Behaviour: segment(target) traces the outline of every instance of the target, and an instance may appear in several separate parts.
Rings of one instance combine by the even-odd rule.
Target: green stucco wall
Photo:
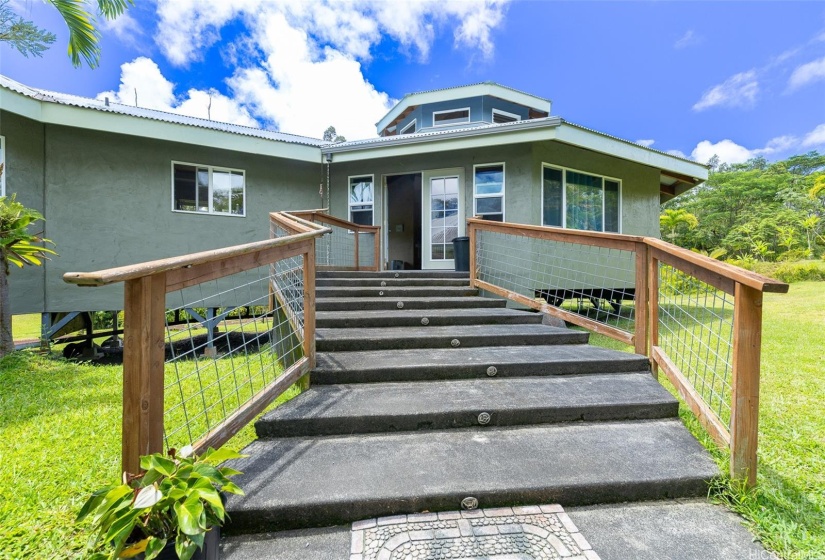
[[[478,164],[505,163],[505,219],[509,222],[533,224],[541,224],[541,190],[542,164],[546,163],[619,179],[622,183],[622,232],[627,234],[659,236],[659,170],[643,165],[553,141],[532,143],[515,144],[471,150],[444,151],[428,154],[403,157],[368,159],[358,162],[335,163],[334,158],[330,168],[330,205],[332,214],[346,218],[348,214],[347,188],[349,175],[375,175],[375,209],[374,224],[383,226],[383,176],[404,173],[416,173],[434,169],[463,168],[463,206],[466,217],[473,214],[473,166]]]
[[[59,126],[47,125],[44,129],[41,152],[46,154],[45,176],[47,236],[55,241],[59,255],[46,264],[45,271],[45,298],[28,297],[29,286],[17,281],[11,286],[16,312],[123,309],[122,285],[97,288],[80,288],[63,282],[62,275],[69,271],[91,271],[266,239],[269,235],[269,211],[313,208],[319,206],[318,185],[321,180],[321,165],[190,145]],[[171,210],[171,161],[237,168],[246,171],[246,217],[178,213]]]
[[[44,124],[4,111],[0,111],[0,135],[5,137],[6,159],[5,163],[6,195],[16,193],[18,201],[26,206],[37,210],[48,217],[44,207]],[[14,314],[39,311],[45,296],[44,287],[46,270],[42,267],[28,267],[21,269],[12,266],[10,281],[11,307]],[[34,227],[36,231],[43,231],[46,238],[52,237],[48,223],[39,222]]]

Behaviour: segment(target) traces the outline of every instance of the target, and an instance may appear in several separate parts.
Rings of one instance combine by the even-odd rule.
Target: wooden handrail
[[[467,221],[470,240],[470,279],[471,285],[569,321],[634,346],[636,353],[650,357],[653,376],[660,367],[720,447],[729,447],[731,452],[730,475],[752,486],[756,483],[762,303],[763,292],[788,293],[787,284],[651,237],[573,230],[551,227],[487,221],[471,217]],[[478,276],[476,250],[480,231],[485,231],[557,242],[624,250],[635,254],[635,279],[636,311],[635,332],[631,334],[537,301],[529,297],[482,280]],[[732,386],[730,423],[727,427],[659,344],[659,263],[671,266],[715,288],[733,296]]]
[[[289,236],[207,251],[108,269],[92,272],[68,272],[63,275],[63,280],[68,283],[83,286],[101,286],[135,279],[155,274],[224,260],[235,257],[256,253],[268,249],[285,246],[305,240],[316,238],[331,230],[321,227],[315,231],[296,234]]]
[[[788,284],[776,280],[726,263],[655,238],[645,237],[644,240],[647,245],[657,251],[657,259],[668,264],[666,256],[673,256],[718,274],[728,279],[755,289],[761,292],[782,293],[787,293],[789,288]]]
[[[382,227],[378,226],[372,226],[359,224],[316,211],[299,211],[295,212],[288,212],[293,216],[300,217],[306,219],[316,219],[320,222],[338,226],[343,228],[366,232],[378,233]]]

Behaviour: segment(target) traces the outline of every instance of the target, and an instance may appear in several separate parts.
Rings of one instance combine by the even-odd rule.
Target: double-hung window
[[[173,211],[204,213],[222,215],[245,216],[245,172],[242,170],[202,165],[173,162]]]
[[[542,225],[593,231],[620,232],[620,214],[621,182],[616,179],[581,172],[573,170],[545,165],[543,169],[542,194]]]
[[[373,176],[361,176],[349,177],[349,220],[360,225],[373,225],[374,189]]]
[[[504,163],[486,164],[474,166],[474,215],[486,220],[499,221],[504,221],[505,170]]]

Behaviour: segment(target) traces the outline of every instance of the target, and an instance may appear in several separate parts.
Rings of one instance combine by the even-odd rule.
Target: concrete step
[[[469,272],[456,272],[448,270],[400,270],[398,271],[316,271],[316,278],[379,278],[383,279],[390,278],[432,278],[436,279],[451,278],[460,278],[469,279]]]
[[[225,530],[232,534],[335,525],[371,517],[427,511],[447,511],[459,509],[462,498],[474,496],[482,508],[535,503],[558,503],[567,506],[706,495],[708,480],[719,473],[713,460],[677,419],[591,423],[360,435],[256,440],[243,451],[249,457],[230,464],[244,473],[233,480],[246,491],[246,496],[230,496],[227,507],[231,521]]]
[[[413,278],[408,277],[404,278],[316,278],[316,287],[365,287],[369,286],[382,287],[425,286],[444,286],[467,287],[469,286],[468,278]]]
[[[406,286],[384,287],[316,287],[316,299],[335,297],[376,297],[397,298],[420,297],[462,297],[477,296],[480,292],[474,288],[455,286]]]
[[[416,327],[382,327],[354,329],[350,328],[317,328],[316,333],[316,349],[323,352],[428,348],[541,345],[564,344],[586,344],[588,340],[588,333],[538,324],[514,325],[427,326]]]
[[[505,324],[542,324],[542,314],[500,307],[501,308],[483,308],[411,309],[339,311],[319,311],[316,315],[316,327],[321,328],[352,328],[420,326],[425,317],[429,326]]]
[[[318,352],[316,369],[312,371],[312,382],[319,384],[357,383],[451,379],[488,378],[490,373],[497,377],[515,377],[605,373],[619,373],[648,371],[649,363],[646,357],[582,344],[574,345],[509,346],[470,348],[428,349],[406,349],[387,351]]]
[[[464,297],[360,297],[355,298],[339,297],[317,298],[316,305],[316,311],[351,311],[415,309],[421,309],[425,310],[434,309],[501,308],[506,306],[505,300],[474,296]]]
[[[678,401],[647,372],[617,375],[609,374],[598,375],[445,381],[338,385],[317,385],[267,414],[255,423],[258,437],[301,437],[476,427],[480,425],[479,414],[488,413],[488,426],[508,426],[583,421],[604,421],[676,417],[678,413]]]

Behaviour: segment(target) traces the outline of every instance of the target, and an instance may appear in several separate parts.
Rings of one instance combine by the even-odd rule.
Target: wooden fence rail
[[[732,476],[752,486],[756,482],[761,331],[762,325],[762,296],[764,292],[786,293],[789,288],[786,284],[673,245],[654,238],[485,221],[471,217],[468,221],[468,233],[470,240],[470,273],[471,285],[560,318],[633,346],[636,353],[648,356],[655,376],[658,369],[662,370],[703,425],[720,446],[729,447],[731,455],[730,470]],[[479,277],[491,276],[479,260],[485,248],[484,236],[487,232],[507,236],[510,240],[529,239],[581,247],[594,247],[632,253],[635,259],[634,273],[634,303],[635,319],[632,332],[560,308],[535,297],[533,293],[522,293]],[[733,307],[730,421],[726,425],[676,364],[676,359],[659,346],[661,321],[659,305],[663,288],[660,284],[660,269],[662,265],[672,267],[687,277],[695,279],[732,297]],[[553,256],[539,251],[533,257],[539,260],[549,259]],[[547,286],[533,286],[536,293]],[[530,283],[528,278],[519,285]],[[519,274],[509,269],[508,274]],[[582,267],[592,263],[581,262]]]
[[[209,446],[217,447],[233,436],[276,398],[315,366],[314,325],[315,279],[315,239],[331,231],[326,227],[305,221],[287,213],[273,213],[270,220],[286,235],[267,240],[231,247],[94,272],[64,274],[64,281],[81,286],[100,286],[124,282],[124,320],[122,462],[124,472],[139,472],[139,456],[164,450],[164,369],[167,338],[165,322],[167,293],[180,290],[298,257],[302,259],[303,331],[300,335],[303,355],[272,381],[192,444],[197,452]]]

